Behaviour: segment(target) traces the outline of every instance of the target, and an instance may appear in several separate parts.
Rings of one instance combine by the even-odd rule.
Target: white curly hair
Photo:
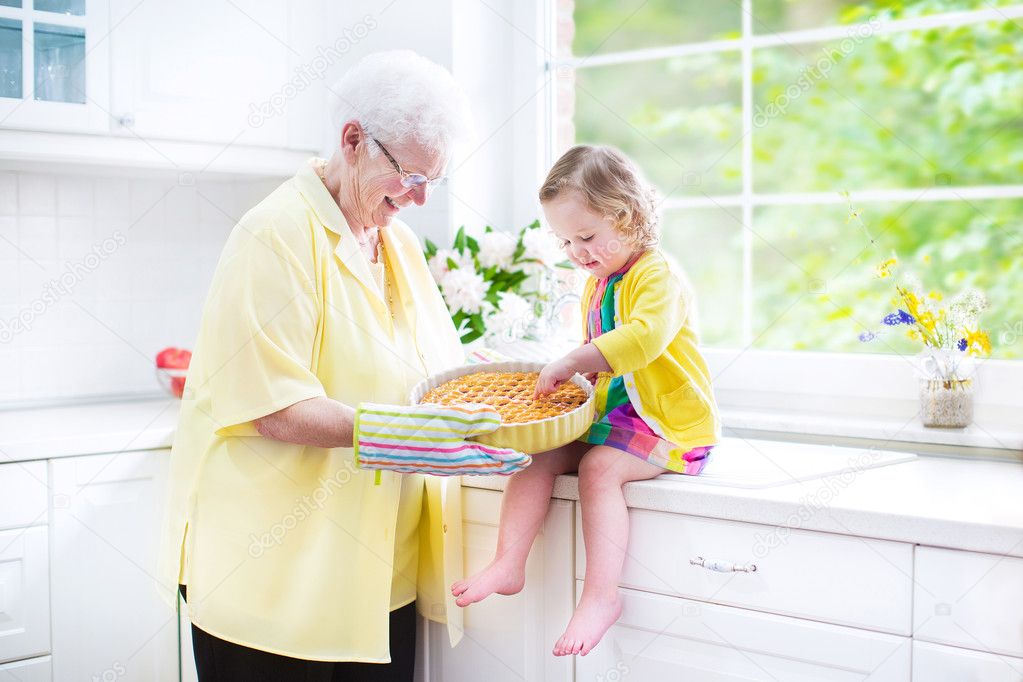
[[[472,134],[472,122],[467,98],[448,70],[410,50],[392,50],[372,53],[360,59],[330,90],[332,105],[332,123],[338,136],[346,122],[357,121],[367,133],[385,143],[403,143],[414,140],[431,151],[450,158],[457,145],[467,140]],[[369,154],[374,157],[379,153],[378,145],[368,145]]]

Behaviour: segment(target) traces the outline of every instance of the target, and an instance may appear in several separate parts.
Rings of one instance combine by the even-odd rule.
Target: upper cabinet
[[[109,24],[107,2],[100,0],[0,0],[0,119],[3,127],[82,132],[104,132],[108,129],[106,108],[109,104]]]
[[[241,175],[290,176],[309,153],[319,151],[326,129],[324,70],[326,37],[323,0],[287,4],[273,0],[179,0],[173,3],[132,0],[0,0],[0,145],[0,159],[6,164],[70,164],[124,168],[149,168],[175,173],[204,171]]]
[[[177,0],[170,11],[167,3],[110,0],[112,79],[112,125],[116,134],[156,139],[185,140],[226,144],[315,149],[319,139],[289,134],[289,120],[300,120],[298,131],[319,131],[323,126],[322,85],[302,70],[318,43],[318,2],[284,3],[274,0]]]

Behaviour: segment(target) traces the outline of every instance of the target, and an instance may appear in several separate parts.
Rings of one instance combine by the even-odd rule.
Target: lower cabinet
[[[14,682],[50,682],[57,679],[52,676],[51,656],[42,656],[0,665],[0,680]]]
[[[84,679],[154,682],[178,682],[178,617],[158,596],[154,571],[165,497],[168,456],[165,450],[55,459],[50,461],[51,501],[51,595],[53,680],[57,682]]]
[[[1023,678],[1023,658],[993,654],[919,641],[913,643],[913,682],[1020,682]]]
[[[692,680],[702,682],[772,681],[781,682],[810,682],[866,680],[873,682],[907,682],[910,677],[911,643],[909,638],[626,589],[622,589],[623,611],[621,618],[587,656],[577,658],[575,680],[657,682],[672,680]],[[579,581],[576,591],[581,594],[583,581]]]
[[[464,638],[455,648],[450,648],[446,626],[431,622],[427,624],[425,645],[421,649],[418,664],[419,678],[436,682],[483,680],[487,682],[537,681],[565,682],[573,679],[573,662],[570,657],[555,658],[550,652],[571,616],[573,604],[573,502],[553,499],[544,525],[533,546],[526,568],[526,587],[515,596],[493,595],[482,602],[467,607],[464,616]],[[502,493],[463,487],[463,538],[466,576],[482,568],[492,559],[496,546]]]
[[[46,654],[50,649],[49,598],[47,542],[48,529],[44,526],[0,532],[0,661],[7,661]]]

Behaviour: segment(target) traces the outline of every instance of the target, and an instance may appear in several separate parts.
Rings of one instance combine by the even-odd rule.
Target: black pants
[[[415,602],[390,612],[390,644],[391,662],[386,664],[312,661],[279,655],[247,647],[220,639],[192,625],[193,652],[199,682],[412,682],[414,673],[417,620]],[[182,585],[181,595],[186,597],[186,590]]]

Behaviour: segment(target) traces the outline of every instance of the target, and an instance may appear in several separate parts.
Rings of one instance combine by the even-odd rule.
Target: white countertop
[[[921,456],[911,461],[898,461],[890,465],[766,487],[737,487],[699,482],[680,475],[665,475],[653,480],[627,484],[625,496],[630,507],[876,538],[1023,557],[1023,463],[982,459]],[[0,463],[122,451],[167,448],[172,443],[179,402],[162,398],[136,401],[36,409],[0,411]],[[559,476],[554,489],[555,498],[578,500],[577,477]],[[464,477],[463,486],[501,490],[507,480],[501,477]],[[773,457],[783,463],[785,445],[775,443]],[[835,453],[829,445],[822,447],[822,456]],[[793,445],[793,451],[816,446]]]

